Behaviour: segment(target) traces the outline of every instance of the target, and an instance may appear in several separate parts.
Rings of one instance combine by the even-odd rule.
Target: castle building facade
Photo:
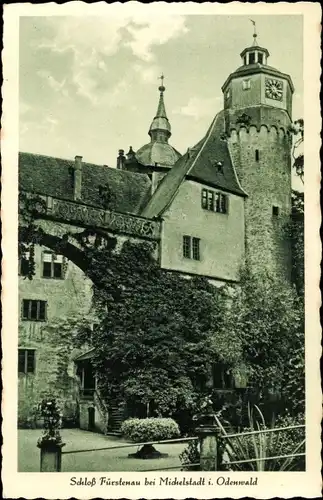
[[[165,87],[162,82],[157,110],[149,129],[150,141],[135,152],[131,147],[126,155],[120,149],[116,169],[87,163],[79,156],[72,161],[26,153],[19,153],[20,191],[40,195],[46,205],[46,214],[39,217],[39,225],[45,234],[43,242],[35,246],[35,277],[30,281],[26,277],[28,254],[20,260],[19,296],[21,304],[18,362],[19,380],[19,417],[23,426],[31,417],[32,407],[47,390],[55,389],[67,403],[64,411],[66,421],[77,419],[81,427],[105,431],[108,425],[104,405],[96,391],[95,378],[91,369],[91,353],[68,342],[57,325],[60,318],[91,314],[91,283],[82,271],[82,266],[66,253],[61,255],[51,249],[51,243],[67,230],[76,232],[85,227],[101,228],[118,238],[120,244],[130,238],[137,241],[152,239],[157,242],[157,257],[163,269],[189,276],[200,275],[206,277],[218,287],[226,283],[238,283],[241,267],[247,263],[253,271],[267,269],[290,281],[291,263],[290,244],[285,232],[291,209],[291,126],[293,85],[290,77],[267,64],[270,52],[258,45],[255,37],[253,45],[242,51],[242,65],[228,76],[222,87],[224,108],[216,115],[203,138],[182,155],[170,144],[171,130],[164,101]]]

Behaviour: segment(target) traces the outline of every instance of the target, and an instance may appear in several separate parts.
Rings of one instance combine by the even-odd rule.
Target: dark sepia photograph
[[[192,485],[203,479],[192,471],[223,471],[216,484],[235,484],[235,472],[247,472],[241,485],[257,485],[257,472],[305,471],[304,252],[304,197],[303,16],[194,15],[93,17],[88,16],[20,16],[19,33],[19,309],[18,372],[18,472],[70,472],[72,484],[87,486],[91,476],[72,476],[76,472],[105,472],[100,483],[109,486],[109,472],[188,471]],[[177,484],[173,477],[158,485]]]

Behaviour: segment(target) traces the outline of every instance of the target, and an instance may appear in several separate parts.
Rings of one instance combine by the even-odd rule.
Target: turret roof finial
[[[159,78],[161,81],[161,85],[159,86],[159,90],[160,92],[164,92],[165,90],[165,88],[163,84],[164,80],[164,75],[162,74]]]
[[[251,23],[253,24],[254,30],[253,36],[254,40],[253,45],[256,46],[258,45],[257,40],[256,22],[254,20],[250,19]]]

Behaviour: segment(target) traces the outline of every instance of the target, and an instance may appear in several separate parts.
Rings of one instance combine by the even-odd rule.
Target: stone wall
[[[75,421],[77,417],[78,382],[73,357],[82,351],[75,348],[75,330],[78,317],[87,316],[91,311],[92,295],[91,282],[78,267],[68,261],[64,279],[42,278],[42,253],[45,247],[35,246],[35,260],[36,266],[34,279],[29,280],[21,276],[19,280],[19,300],[21,305],[24,299],[42,300],[47,301],[47,321],[30,321],[20,318],[18,347],[24,349],[35,349],[35,373],[18,374],[18,419],[21,425],[32,424],[34,407],[46,392],[53,391],[64,401],[64,417],[67,422]]]
[[[254,126],[242,127],[237,131],[233,129],[228,140],[230,151],[237,174],[243,188],[249,196],[245,200],[246,252],[247,261],[254,270],[267,269],[276,273],[283,278],[290,280],[291,266],[291,255],[290,242],[286,235],[286,225],[289,220],[291,209],[291,176],[290,137],[285,130],[274,127],[267,127],[262,125],[258,128]],[[273,207],[278,207],[278,215],[273,213]]]

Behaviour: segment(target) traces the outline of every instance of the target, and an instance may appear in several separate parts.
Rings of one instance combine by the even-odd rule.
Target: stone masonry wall
[[[253,270],[267,269],[290,281],[291,265],[291,255],[290,242],[286,236],[285,227],[289,219],[291,208],[291,177],[290,138],[284,129],[261,127],[250,126],[249,128],[242,127],[238,130],[232,130],[228,140],[230,151],[237,174],[243,188],[249,196],[245,200],[245,219],[246,259]],[[279,207],[279,215],[273,215],[273,206]],[[255,154],[259,155],[258,161]]]
[[[64,279],[42,278],[42,253],[45,247],[35,246],[35,275],[31,281],[21,276],[19,280],[19,301],[22,306],[23,299],[43,300],[47,301],[47,321],[29,321],[21,318],[19,326],[19,336],[18,347],[24,349],[35,349],[35,373],[18,374],[18,420],[21,425],[27,425],[33,421],[34,408],[46,392],[52,391],[65,401],[64,406],[64,416],[66,421],[75,421],[77,414],[78,383],[73,357],[82,351],[75,348],[75,339],[69,330],[73,318],[89,315],[91,310],[92,298],[91,282],[78,267],[69,261],[67,267]]]

